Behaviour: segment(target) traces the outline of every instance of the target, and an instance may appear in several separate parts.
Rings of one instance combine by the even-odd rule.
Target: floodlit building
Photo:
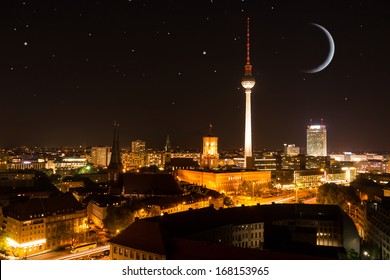
[[[267,184],[271,182],[271,171],[233,171],[229,172],[221,171],[212,171],[190,170],[178,170],[177,180],[183,181],[201,186],[204,186],[210,189],[220,192],[229,193],[233,193],[238,191],[243,185],[245,183],[251,186],[256,187],[262,185]]]
[[[296,155],[300,154],[300,148],[295,146],[295,144],[284,144],[284,154],[288,156],[298,156]]]
[[[148,165],[145,141],[140,140],[136,140],[131,142],[131,151],[122,151],[121,160],[122,158],[123,168],[127,171],[137,169],[143,166],[144,166]]]
[[[215,167],[217,167],[219,158],[218,149],[218,137],[212,135],[211,130],[212,127],[210,123],[210,126],[209,135],[203,137],[203,149],[202,158],[201,162],[202,162],[201,166],[206,169],[211,169]]]
[[[103,167],[107,167],[110,161],[111,157],[111,147],[107,146],[103,147],[92,147],[91,150],[91,161],[94,165]]]
[[[46,163],[43,159],[33,160],[21,160],[15,159],[13,160],[7,164],[7,169],[10,170],[18,170],[33,169],[38,170],[45,169],[46,167]]]
[[[31,255],[49,250],[53,250],[59,247],[72,245],[85,240],[87,232],[89,228],[87,221],[87,210],[70,193],[62,193],[54,197],[46,198],[32,198],[25,202],[16,203],[4,209],[4,219],[5,231],[8,243],[12,249],[14,255],[26,258]]]
[[[326,126],[322,124],[320,125],[312,125],[310,124],[307,128],[307,155],[312,156],[327,156],[327,133]]]

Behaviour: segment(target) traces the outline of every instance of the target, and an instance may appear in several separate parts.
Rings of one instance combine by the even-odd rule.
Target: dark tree
[[[106,228],[111,231],[114,232],[118,230],[122,230],[128,227],[134,220],[134,214],[128,206],[129,205],[123,205],[121,206],[112,206],[108,207],[107,212],[107,216],[103,220],[103,222]]]

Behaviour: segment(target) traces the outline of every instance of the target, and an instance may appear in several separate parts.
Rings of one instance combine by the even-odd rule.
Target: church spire
[[[169,134],[167,135],[166,144],[164,148],[165,152],[170,152],[171,148],[170,145],[170,141]]]
[[[121,162],[120,150],[119,145],[119,124],[115,120],[114,124],[114,128],[113,143],[111,151],[111,157],[110,162],[108,168],[108,180],[111,181],[117,181],[119,173],[122,173],[123,166]]]

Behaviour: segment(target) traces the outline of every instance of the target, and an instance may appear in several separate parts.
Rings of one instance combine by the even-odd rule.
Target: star
[[[207,54],[206,51],[203,51],[203,55],[206,55]]]
[[[24,46],[27,46],[29,44],[26,42],[24,42]]]

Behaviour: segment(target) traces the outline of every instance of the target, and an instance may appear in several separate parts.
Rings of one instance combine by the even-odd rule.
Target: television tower
[[[246,98],[246,102],[245,125],[245,135],[244,158],[244,167],[247,169],[254,169],[254,159],[252,155],[252,142],[251,119],[251,90],[255,84],[255,80],[252,74],[252,66],[250,63],[250,41],[249,20],[249,16],[247,19],[247,53],[244,78],[242,78],[241,83],[245,90]]]

